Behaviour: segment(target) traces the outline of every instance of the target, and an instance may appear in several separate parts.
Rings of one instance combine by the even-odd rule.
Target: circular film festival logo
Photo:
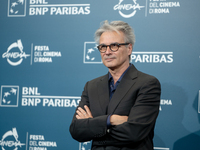
[[[16,66],[22,63],[24,57],[25,58],[29,56],[31,55],[27,55],[24,51],[23,53],[23,46],[21,40],[19,39],[20,40],[16,40],[18,41],[13,43],[8,47],[7,52],[3,53],[2,58],[7,58],[7,61],[10,65],[15,66]]]
[[[18,150],[18,147],[21,147],[26,144],[21,143],[18,139],[18,134],[16,128],[13,128],[11,132],[11,130],[6,132],[2,137],[1,141],[0,142],[1,147],[2,149],[3,150],[11,149],[12,148],[14,150]]]
[[[119,3],[118,4],[114,6],[114,10],[118,10],[120,15],[125,18],[129,18],[134,16],[136,14],[137,10],[141,10],[139,9],[146,7],[144,6],[140,6],[137,2],[137,0],[131,0],[134,2],[129,3],[125,3],[124,0],[119,0]]]

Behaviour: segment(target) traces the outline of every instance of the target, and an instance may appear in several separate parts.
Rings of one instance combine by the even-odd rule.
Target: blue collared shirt
[[[110,73],[109,71],[109,79],[108,77],[109,85],[109,89],[110,101],[118,85],[127,71],[128,71],[131,65],[131,63],[129,66],[120,77],[116,83],[114,85],[114,80],[111,74]],[[110,114],[107,119],[107,127],[110,128],[111,127],[110,118],[111,114]]]

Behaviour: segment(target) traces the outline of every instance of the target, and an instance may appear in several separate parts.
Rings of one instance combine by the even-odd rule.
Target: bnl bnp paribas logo
[[[2,85],[1,88],[1,93],[0,106],[3,107],[18,107],[19,91],[19,86],[6,85]]]
[[[90,13],[90,4],[48,4],[50,3],[46,0],[29,0],[29,5],[26,6],[26,1],[28,0],[8,0],[8,17],[25,17],[26,15],[26,11],[28,10],[29,12],[27,13],[29,16],[38,15],[47,15],[45,14],[52,15],[89,15]]]
[[[26,58],[30,56],[30,55],[25,53],[23,50],[24,49],[21,39],[18,39],[20,40],[16,40],[18,41],[13,43],[7,48],[7,51],[2,54],[2,58],[8,59],[7,60],[7,61],[10,65],[15,66],[20,65],[25,57],[26,60]]]
[[[8,0],[8,17],[22,17],[26,16],[26,0]]]
[[[72,107],[76,107],[78,106],[81,99],[81,97],[77,96],[56,96],[40,95],[42,94],[38,92],[38,87],[22,87],[21,92],[22,90],[22,95],[19,99],[19,86],[13,85],[2,85],[1,88],[0,107],[18,107],[18,104],[24,107],[67,107],[65,108]]]
[[[25,146],[25,143],[21,143],[18,138],[19,138],[16,128],[12,128],[14,129],[8,131],[3,135],[1,140],[0,141],[0,145],[2,149],[3,150],[12,150],[10,149],[14,150],[18,150],[18,148],[21,148]]]
[[[146,6],[140,6],[140,4],[136,1],[138,0],[119,0],[118,4],[117,4],[112,8],[117,11],[118,11],[121,16],[125,18],[130,18],[134,16],[135,16],[136,12],[139,11],[145,7]]]
[[[173,52],[148,52],[150,51],[142,52],[137,52],[133,50],[132,55],[131,53],[131,58],[130,62],[137,63],[173,63]],[[102,62],[101,58],[100,53],[97,48],[97,44],[94,42],[85,42],[84,45],[84,54],[83,63],[88,64],[102,64]]]

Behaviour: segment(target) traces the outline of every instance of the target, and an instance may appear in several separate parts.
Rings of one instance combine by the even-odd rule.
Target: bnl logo
[[[99,50],[97,48],[97,44],[94,42],[84,42],[84,54],[83,63],[94,64],[101,64],[102,62]]]
[[[22,17],[26,16],[26,0],[8,0],[8,17]]]
[[[79,143],[79,150],[91,150],[91,141],[89,141],[87,142]]]
[[[1,93],[0,106],[3,107],[18,107],[19,90],[19,86],[14,86],[2,85],[1,88]]]

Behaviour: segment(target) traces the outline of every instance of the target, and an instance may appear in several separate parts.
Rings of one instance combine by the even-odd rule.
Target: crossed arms
[[[81,100],[74,116],[72,122],[70,126],[70,132],[73,138],[79,142],[83,142],[93,140],[93,145],[116,145],[125,146],[134,142],[139,142],[147,138],[152,138],[155,122],[159,111],[160,95],[160,85],[159,81],[155,78],[151,78],[146,80],[142,86],[136,83],[134,85],[125,95],[118,106],[115,110],[113,114],[111,114],[110,121],[112,126],[109,133],[107,130],[107,119],[110,114],[103,114],[101,108],[98,104],[98,100],[94,101],[98,94],[97,90],[91,85],[97,84],[88,82],[85,87],[82,96]]]
[[[84,119],[93,118],[92,114],[90,110],[87,105],[84,105],[85,110],[80,107],[79,106],[76,112],[77,113],[76,118],[79,119]],[[128,116],[112,115],[111,114],[110,121],[111,125],[119,125],[125,123],[123,122],[127,122],[128,118]]]

